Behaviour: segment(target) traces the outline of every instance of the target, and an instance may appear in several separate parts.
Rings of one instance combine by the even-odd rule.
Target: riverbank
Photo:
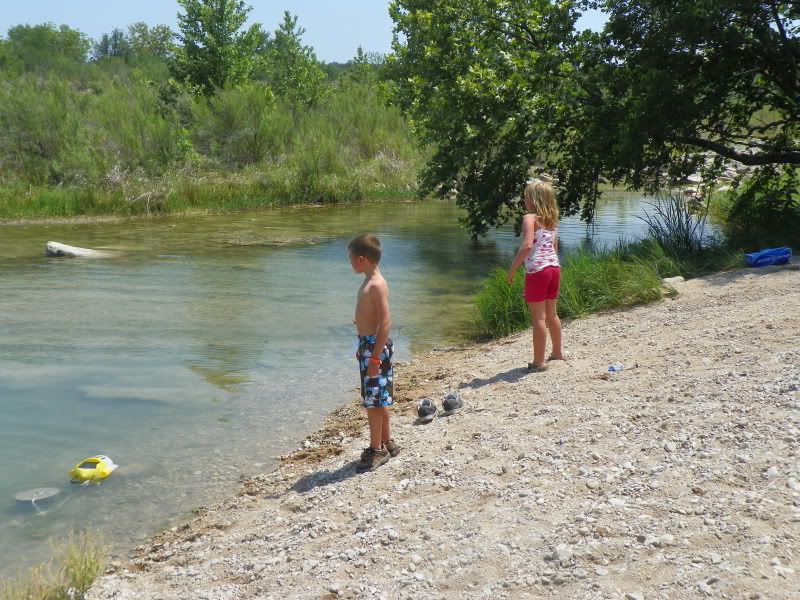
[[[245,482],[235,497],[201,511],[191,522],[160,535],[95,583],[88,599],[224,598],[695,598],[706,594],[732,598],[800,598],[796,583],[800,567],[800,316],[800,270],[793,267],[735,271],[677,284],[678,296],[659,303],[598,315],[568,324],[565,334],[569,363],[553,363],[546,373],[528,374],[524,368],[530,349],[529,331],[490,343],[432,352],[398,367],[398,403],[393,427],[403,452],[375,472],[357,476],[353,468],[366,439],[363,416],[356,405],[344,407],[276,471]],[[427,395],[437,399],[457,387],[466,403],[462,413],[415,425],[414,400]],[[613,361],[628,367],[614,375],[606,370]]]

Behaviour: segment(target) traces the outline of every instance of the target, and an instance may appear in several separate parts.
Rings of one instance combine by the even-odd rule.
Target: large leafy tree
[[[581,10],[594,2],[551,2],[544,0],[395,0],[389,8],[395,22],[394,61],[400,100],[435,153],[423,176],[424,190],[446,193],[454,187],[468,213],[467,224],[476,236],[507,219],[532,164],[553,171],[560,178],[562,206],[568,214],[583,208],[584,217],[591,218],[601,178],[652,191],[700,168],[710,181],[731,160],[792,178],[800,158],[800,97],[798,23],[800,9],[796,3],[745,0],[607,0],[600,5],[610,17],[603,32],[575,32],[574,24]]]
[[[177,37],[182,43],[175,55],[174,72],[177,78],[197,88],[207,95],[229,84],[236,84],[248,80],[255,66],[258,51],[267,39],[259,23],[252,24],[248,29],[243,30],[250,8],[241,0],[177,0],[185,12],[178,14],[179,30]]]
[[[419,134],[435,150],[423,174],[422,192],[437,191],[443,195],[456,188],[459,203],[467,209],[467,226],[478,236],[505,219],[505,208],[518,193],[530,166],[540,160],[550,142],[547,135],[549,124],[558,117],[564,103],[552,101],[560,94],[562,80],[575,76],[567,49],[573,42],[573,25],[579,14],[568,4],[553,5],[547,0],[504,1],[498,0],[397,0],[389,6],[395,25],[394,55],[388,58],[395,77],[401,105],[408,111]]]

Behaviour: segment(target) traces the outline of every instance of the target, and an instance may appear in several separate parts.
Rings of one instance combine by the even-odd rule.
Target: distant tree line
[[[30,206],[43,202],[56,206],[67,193],[88,211],[118,210],[134,212],[166,210],[182,196],[210,198],[220,190],[247,195],[240,203],[249,206],[296,201],[337,201],[414,188],[421,159],[409,125],[393,102],[392,84],[386,77],[384,57],[361,50],[346,64],[322,64],[302,39],[304,29],[288,11],[272,33],[258,24],[246,25],[249,8],[237,0],[180,0],[179,29],[136,23],[93,40],[66,25],[21,25],[10,28],[5,38],[0,38],[0,218],[13,211],[2,207],[26,188]],[[104,194],[116,198],[113,209],[102,208]],[[207,191],[197,190],[198,181],[207,183]]]

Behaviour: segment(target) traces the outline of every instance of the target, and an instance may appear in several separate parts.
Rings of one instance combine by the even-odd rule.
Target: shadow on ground
[[[501,382],[514,383],[529,375],[527,367],[517,367],[487,378],[475,378],[469,382],[461,384],[460,387],[479,388],[488,385]]]
[[[300,493],[304,493],[310,491],[315,488],[329,485],[337,483],[359,474],[356,471],[358,460],[346,463],[334,471],[325,470],[314,472],[300,478],[291,486],[290,490]]]

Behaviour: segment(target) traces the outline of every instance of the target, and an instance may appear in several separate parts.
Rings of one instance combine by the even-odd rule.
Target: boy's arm
[[[373,351],[373,356],[379,356],[388,340],[392,322],[388,297],[388,286],[384,283],[375,287],[371,290],[371,294],[375,307],[375,312],[378,323],[376,333],[376,340]],[[377,376],[380,363],[371,360],[368,369],[368,376],[373,377]]]

